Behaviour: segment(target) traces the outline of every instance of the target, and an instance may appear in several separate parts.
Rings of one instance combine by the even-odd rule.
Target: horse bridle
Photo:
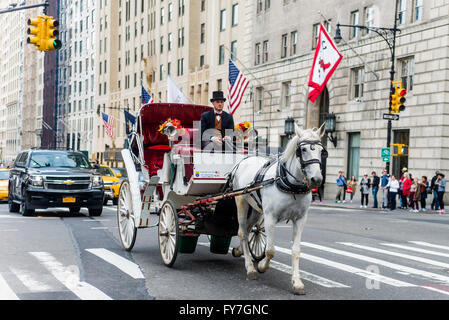
[[[296,155],[299,160],[301,167],[301,168],[304,173],[304,169],[308,166],[316,163],[320,165],[320,169],[322,170],[322,160],[327,158],[328,157],[328,153],[327,151],[319,140],[305,140],[303,141],[299,141],[297,145],[296,151]],[[304,160],[302,154],[302,147],[307,145],[310,145],[310,150],[315,150],[315,146],[317,145],[322,147],[323,148],[321,154],[321,159],[316,159]]]

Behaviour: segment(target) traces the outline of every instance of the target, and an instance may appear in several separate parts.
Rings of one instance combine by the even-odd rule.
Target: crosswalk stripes
[[[448,269],[449,264],[435,260],[439,257],[447,258],[449,253],[449,247],[442,245],[419,241],[410,241],[403,243],[381,242],[369,245],[350,242],[336,242],[330,245],[325,245],[307,242],[302,242],[301,258],[309,262],[307,268],[313,267],[313,273],[300,269],[302,279],[326,289],[351,289],[354,284],[352,278],[343,277],[337,272],[333,272],[331,277],[321,275],[315,265],[322,265],[347,274],[353,275],[355,280],[362,278],[385,284],[397,288],[416,288],[428,290],[442,295],[449,296],[449,276],[435,271],[426,271],[426,267],[432,268],[437,267]],[[80,299],[93,300],[108,300],[112,299],[107,293],[88,283],[81,281],[79,274],[75,266],[68,266],[61,263],[51,254],[47,252],[29,252],[28,254],[46,268],[50,275],[46,277],[33,271],[29,271],[15,267],[9,267],[10,274],[0,274],[0,299],[16,300],[20,299],[22,292],[14,292],[18,287],[14,279],[18,279],[30,293],[48,293],[60,291],[64,287]],[[105,248],[83,249],[100,261],[113,266],[128,276],[133,279],[144,279],[144,275],[137,264]],[[276,252],[281,253],[270,264],[271,268],[282,272],[291,275],[292,271],[291,266],[280,262],[286,258],[282,254],[291,255],[291,249],[275,246]],[[396,271],[396,276],[384,273],[374,272],[359,266],[354,265],[353,260],[384,267]],[[424,284],[416,279],[424,279],[429,280]],[[45,282],[50,280],[50,276],[54,285]],[[209,243],[202,243],[198,245],[209,246]],[[409,254],[413,251],[421,256]],[[395,251],[385,250],[386,247],[391,248]],[[54,286],[56,282],[60,287]],[[409,261],[414,267],[409,266]],[[420,267],[416,268],[417,262]]]
[[[43,264],[51,274],[82,300],[112,300],[110,297],[95,287],[83,281],[80,281],[79,274],[70,269],[63,265],[58,261],[50,254],[46,252],[29,252],[33,256]]]
[[[12,289],[10,288],[8,284],[2,276],[0,273],[0,300],[19,300],[19,299]]]

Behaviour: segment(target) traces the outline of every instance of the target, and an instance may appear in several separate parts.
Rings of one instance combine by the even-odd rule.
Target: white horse
[[[235,198],[238,213],[240,246],[233,250],[234,257],[244,255],[248,279],[257,279],[257,271],[262,273],[268,271],[270,260],[275,256],[274,239],[275,225],[282,221],[293,221],[292,271],[292,285],[294,294],[305,294],[304,285],[301,280],[299,269],[300,247],[301,236],[307,217],[308,210],[311,202],[311,196],[310,189],[319,187],[322,183],[321,160],[322,152],[327,154],[320,141],[324,133],[323,127],[303,130],[295,124],[296,135],[290,140],[283,154],[278,157],[266,172],[263,181],[274,179],[281,183],[298,187],[294,193],[289,193],[276,183],[267,184],[257,195],[254,191],[252,195],[246,194]],[[244,159],[235,170],[232,180],[234,189],[244,188],[252,183],[259,171],[267,162],[267,158],[255,156]],[[267,243],[265,253],[265,258],[258,263],[256,272],[249,250],[248,241],[248,234],[263,213]],[[283,180],[279,181],[279,164],[283,165],[284,171]]]

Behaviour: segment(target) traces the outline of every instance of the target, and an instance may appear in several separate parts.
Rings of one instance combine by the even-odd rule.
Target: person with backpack
[[[373,179],[370,183],[372,190],[372,192],[374,203],[372,208],[378,208],[378,204],[377,195],[379,188],[380,181],[380,177],[378,176],[377,175],[375,171],[373,171],[372,174]]]
[[[431,180],[431,186],[433,197],[433,199],[431,205],[431,210],[439,210],[439,205],[438,196],[437,187],[435,184],[436,181],[440,172],[441,171],[437,170],[435,171],[435,175]]]
[[[437,190],[439,205],[439,212],[440,214],[445,213],[443,197],[444,195],[446,182],[445,181],[444,174],[442,174],[441,171],[438,175],[437,179],[435,182],[436,187],[437,185]]]
[[[384,209],[389,207],[389,188],[387,187],[390,177],[389,179],[388,171],[385,169],[384,168],[383,173],[381,179],[381,186],[383,199],[382,208]]]
[[[421,208],[420,210],[424,212],[426,211],[426,204],[427,194],[432,192],[430,186],[429,181],[428,183],[427,178],[426,176],[422,176],[422,179],[420,184],[420,188],[421,200],[420,199],[421,204]]]
[[[341,200],[343,194],[343,204],[345,201],[345,197],[346,181],[343,171],[339,171],[338,174],[336,181],[337,187],[337,192],[335,202],[340,204]]]

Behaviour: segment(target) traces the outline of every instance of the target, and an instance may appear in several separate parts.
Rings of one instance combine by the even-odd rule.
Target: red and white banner
[[[309,100],[313,103],[324,89],[328,81],[336,69],[343,57],[337,49],[334,43],[322,25],[320,25],[319,39],[317,44],[314,58],[312,68],[310,73],[308,86],[310,87],[309,94]]]

